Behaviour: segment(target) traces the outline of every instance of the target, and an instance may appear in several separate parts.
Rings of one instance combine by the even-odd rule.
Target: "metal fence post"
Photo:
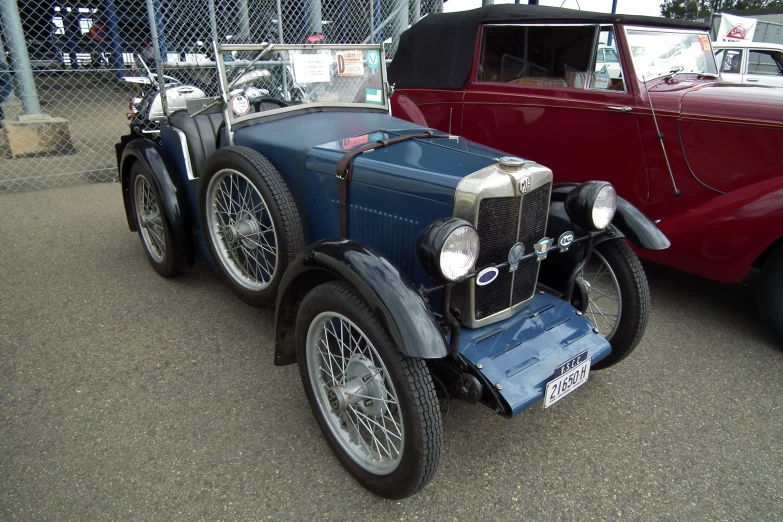
[[[219,41],[216,12],[215,9],[214,0],[208,0],[210,27],[213,40],[213,46],[219,44]]]
[[[381,23],[382,14],[381,10],[382,10],[381,0],[374,0],[375,5],[374,12],[374,32],[375,36],[374,43],[380,43],[383,39],[382,34],[379,34],[379,30]]]
[[[239,36],[236,42],[241,43],[245,42],[250,43],[250,18],[249,13],[248,0],[238,0]]]
[[[40,115],[41,111],[36,88],[21,22],[18,7],[15,0],[0,0],[0,6],[4,30],[13,61],[12,66],[12,71],[17,81],[19,91],[18,95],[22,102],[24,115]]]
[[[279,38],[279,43],[284,44],[284,39],[282,21],[282,11],[281,0],[276,0],[277,19]],[[282,71],[283,93],[283,97],[285,101],[290,101],[290,97],[288,89],[287,70],[287,66],[285,63],[281,63]],[[286,57],[290,59],[290,56]]]
[[[153,48],[156,62],[156,72],[158,76],[159,89],[163,110],[164,116],[168,118],[168,109],[164,76],[163,71],[163,62],[161,56],[161,49],[158,32],[158,18],[155,9],[155,4],[159,3],[154,0],[146,0],[147,9]]]
[[[309,27],[311,33],[322,34],[323,32],[322,17],[322,5],[321,0],[307,0],[308,21]]]
[[[421,16],[421,0],[413,0],[413,22],[414,24],[418,22],[420,20]]]
[[[410,22],[409,4],[409,0],[398,0],[400,5],[398,9],[397,18],[393,32],[393,42],[392,46],[395,53],[399,42],[400,34],[406,30]]]
[[[374,10],[375,0],[369,0],[369,4],[370,24],[369,22],[370,30],[370,42],[375,42],[375,19]]]
[[[284,42],[283,28],[282,17],[282,13],[281,0],[276,0],[277,20],[279,43],[283,44]]]

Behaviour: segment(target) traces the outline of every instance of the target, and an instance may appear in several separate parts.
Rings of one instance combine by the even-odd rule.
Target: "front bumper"
[[[566,302],[552,295],[536,293],[528,307],[508,319],[476,330],[463,329],[460,333],[460,354],[472,363],[483,375],[507,404],[508,409],[513,417],[544,397],[546,385],[554,376],[554,372],[557,367],[586,350],[593,364],[611,353],[610,343],[601,335],[594,332],[592,323]]]

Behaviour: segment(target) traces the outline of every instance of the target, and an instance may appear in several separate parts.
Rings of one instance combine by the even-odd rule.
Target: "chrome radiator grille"
[[[524,242],[526,252],[532,252],[534,243],[544,237],[549,203],[551,183],[541,186],[522,197],[488,198],[481,201],[479,209],[477,227],[481,248],[476,268],[503,263],[507,258],[510,247],[517,242]],[[519,264],[517,271],[512,273],[505,268],[492,284],[485,286],[476,286],[474,311],[476,320],[483,319],[531,298],[535,289],[539,265],[537,259],[528,259]]]
[[[535,162],[511,158],[500,158],[496,164],[490,165],[465,177],[459,182],[455,194],[454,216],[468,221],[476,228],[480,241],[479,255],[476,265],[477,270],[507,262],[509,252],[516,242],[523,242],[527,253],[533,252],[533,245],[545,236],[553,177],[551,170]],[[515,273],[506,268],[501,269],[494,280],[480,287],[473,278],[456,286],[452,293],[450,306],[458,311],[461,323],[468,328],[479,328],[511,317],[527,305],[535,292],[539,263],[535,258],[520,263]]]

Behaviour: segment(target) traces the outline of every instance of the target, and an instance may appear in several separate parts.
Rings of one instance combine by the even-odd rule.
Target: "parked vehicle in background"
[[[755,85],[763,85],[775,87],[783,87],[783,45],[760,42],[742,42],[713,42],[713,48],[717,63],[723,80],[728,82]]]
[[[124,81],[139,86],[139,91],[129,100],[129,112],[125,115],[130,122],[131,134],[146,137],[158,141],[160,132],[159,123],[165,117],[163,101],[157,74],[152,72],[141,54],[136,54],[135,59],[135,66],[143,68],[144,76],[125,76]],[[185,110],[187,99],[202,99],[207,96],[202,89],[192,85],[184,85],[176,78],[164,75],[166,102],[170,112]]]
[[[293,104],[309,101],[315,94],[311,94],[309,89],[296,82],[292,65],[283,63],[278,57],[268,55],[266,62],[274,62],[277,57],[280,65],[268,65],[254,67],[233,78],[232,91],[243,92],[251,103],[274,103],[278,100],[286,98]],[[159,123],[164,117],[164,108],[157,74],[153,73],[141,54],[136,54],[135,65],[143,69],[144,76],[125,76],[124,81],[140,86],[137,94],[131,97],[127,116],[132,134],[142,135],[157,141],[159,133]],[[187,100],[202,99],[215,92],[214,87],[199,81],[184,83],[172,76],[164,75],[166,90],[166,101],[169,113],[186,109]],[[199,64],[210,63],[214,65],[214,53],[210,56],[191,53],[181,53],[187,63]],[[240,51],[225,54],[226,61],[241,61],[248,53]],[[169,69],[173,75],[176,69]]]
[[[622,78],[622,70],[617,53],[614,47],[606,45],[599,45],[596,51],[596,63],[594,69],[595,72],[600,72],[605,66],[611,79],[618,79]]]
[[[721,82],[711,46],[708,25],[688,21],[598,13],[525,5],[499,5],[458,13],[430,15],[402,34],[399,47],[388,71],[394,85],[393,114],[529,158],[551,167],[558,182],[579,182],[605,178],[616,186],[619,194],[644,211],[670,239],[673,247],[665,251],[639,252],[644,257],[693,274],[728,283],[737,283],[755,274],[760,276],[756,289],[762,315],[783,339],[783,90]],[[603,80],[595,70],[596,42],[608,41],[608,34],[616,41],[623,78]],[[777,56],[763,54],[775,63],[763,66],[777,72]]]
[[[541,400],[547,408],[586,382],[591,370],[615,365],[633,351],[645,330],[650,308],[649,291],[641,264],[621,237],[627,236],[640,248],[665,249],[669,243],[656,226],[616,193],[610,183],[552,184],[552,172],[542,165],[390,116],[382,45],[276,45],[270,44],[217,45],[220,92],[218,99],[188,100],[188,110],[175,111],[160,122],[160,144],[133,133],[116,145],[120,181],[129,229],[137,232],[153,269],[167,278],[192,265],[196,255],[216,270],[235,294],[252,306],[276,305],[275,365],[298,364],[305,394],[322,433],[344,467],[365,487],[383,497],[400,498],[416,493],[431,479],[439,463],[442,426],[437,393],[483,404],[509,419]],[[291,90],[282,98],[254,98],[253,83],[242,79],[263,77],[271,55],[291,65],[295,83],[312,87],[306,100],[295,102]],[[610,344],[587,315],[588,286],[606,294],[603,320],[625,317],[624,344]],[[600,263],[585,267],[594,248],[613,263],[610,271]],[[234,51],[249,51],[253,59],[226,58]],[[618,283],[623,289],[622,302],[614,292]],[[248,324],[249,343],[257,335]]]
[[[31,38],[26,40],[27,49],[31,67],[34,71],[45,71],[61,69],[63,66],[63,57],[54,39],[38,38]],[[12,70],[14,57],[10,52],[6,52],[6,59]]]

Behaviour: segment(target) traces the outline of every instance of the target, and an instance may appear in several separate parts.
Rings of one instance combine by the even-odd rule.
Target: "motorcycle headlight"
[[[566,211],[573,222],[578,226],[586,230],[599,231],[608,227],[613,219],[616,210],[617,200],[616,191],[610,183],[599,181],[589,181],[574,188],[566,197],[564,203]]]
[[[424,268],[435,280],[443,282],[454,282],[471,273],[474,269],[479,250],[479,238],[475,229],[469,222],[456,218],[446,218],[437,220],[431,224],[420,234],[417,244],[418,256]]]

